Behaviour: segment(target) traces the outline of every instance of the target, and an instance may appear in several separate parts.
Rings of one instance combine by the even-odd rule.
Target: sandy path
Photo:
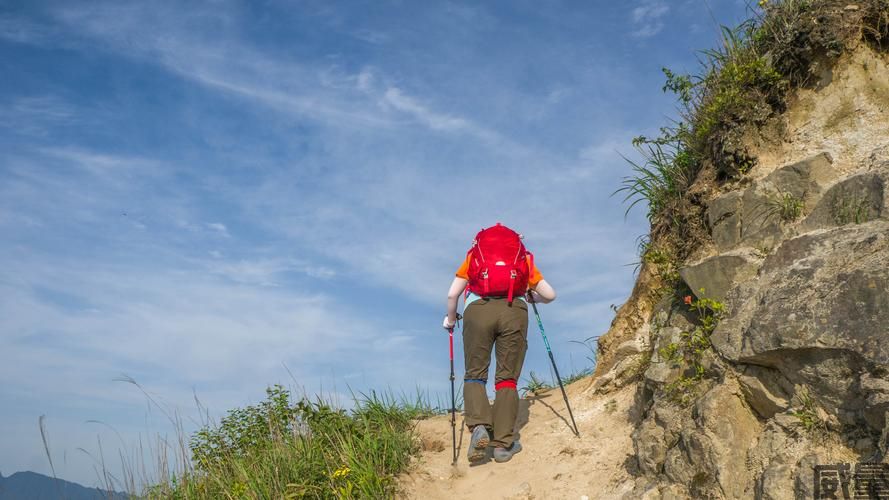
[[[632,480],[624,464],[632,450],[631,427],[628,415],[635,391],[633,386],[605,395],[594,395],[589,386],[592,379],[583,379],[568,387],[568,393],[581,437],[575,437],[571,430],[563,398],[558,388],[521,401],[519,420],[523,450],[509,462],[501,464],[492,461],[470,467],[465,456],[465,445],[470,435],[466,430],[460,435],[460,418],[458,414],[458,448],[462,437],[464,446],[458,449],[458,464],[451,466],[451,432],[449,415],[419,422],[418,431],[425,450],[409,472],[400,479],[402,498],[433,499],[548,499],[615,498],[632,488]]]

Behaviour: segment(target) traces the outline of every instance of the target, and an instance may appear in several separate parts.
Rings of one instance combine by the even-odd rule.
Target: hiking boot
[[[490,435],[484,425],[477,425],[473,429],[469,445],[468,454],[468,460],[471,462],[479,461],[485,458],[486,453],[486,449],[490,441]]]
[[[501,463],[509,461],[514,455],[522,450],[522,447],[519,441],[515,440],[509,448],[496,447],[493,452],[493,457],[496,462]]]

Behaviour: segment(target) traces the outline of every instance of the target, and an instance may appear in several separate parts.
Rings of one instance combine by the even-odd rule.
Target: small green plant
[[[645,249],[641,257],[644,262],[655,266],[656,272],[661,282],[661,286],[658,292],[661,296],[667,294],[677,286],[680,281],[679,268],[676,256],[662,245],[648,245]]]
[[[572,383],[587,377],[593,374],[594,368],[588,367],[574,372],[570,374],[562,380],[564,385],[568,385]]]
[[[833,214],[835,221],[838,225],[843,225],[851,223],[857,224],[861,224],[868,221],[870,202],[866,197],[860,197],[855,194],[850,196],[843,196],[836,199],[833,206]]]
[[[702,360],[706,351],[711,348],[710,336],[724,313],[724,304],[718,301],[704,297],[705,290],[700,289],[701,298],[694,299],[691,295],[683,297],[683,304],[689,308],[695,315],[697,325],[690,331],[681,332],[679,342],[671,342],[659,350],[659,354],[663,360],[672,364],[676,367],[682,368],[682,374],[675,380],[664,387],[665,392],[670,400],[681,405],[685,405],[691,402],[696,394],[698,383],[705,377],[705,370]]]
[[[682,360],[682,356],[680,350],[680,344],[672,342],[658,350],[661,360],[677,365]]]
[[[785,192],[769,201],[769,208],[784,222],[791,222],[800,218],[805,206],[804,200],[795,196],[791,193]]]
[[[803,199],[789,192],[783,192],[771,196],[759,206],[758,214],[764,224],[776,220],[782,223],[787,223],[795,221],[801,217],[805,207],[805,203]]]
[[[604,407],[606,413],[611,414],[612,414],[616,411],[617,407],[617,401],[614,399],[612,399],[607,402],[606,403]]]
[[[537,376],[533,371],[531,371],[528,378],[525,386],[520,389],[523,391],[523,397],[527,396],[529,393],[536,396],[545,391],[553,388],[553,386]]]
[[[665,386],[664,390],[667,396],[670,401],[681,406],[687,406],[692,402],[697,394],[697,388],[701,379],[696,376],[690,377],[683,375]]]
[[[801,387],[794,396],[793,401],[795,409],[789,413],[799,420],[798,425],[806,434],[813,435],[820,431],[825,430],[826,424],[820,417],[817,411],[815,403],[807,388]]]
[[[586,358],[589,363],[587,367],[577,370],[570,374],[562,380],[563,384],[567,385],[579,380],[587,377],[593,374],[597,365],[598,343],[599,336],[592,336],[581,341],[571,340],[572,343],[583,345],[587,351]]]

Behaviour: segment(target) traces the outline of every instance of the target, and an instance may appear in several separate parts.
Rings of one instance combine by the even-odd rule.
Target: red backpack
[[[470,262],[468,275],[469,279],[469,287],[472,292],[483,297],[507,297],[510,304],[516,294],[523,295],[527,289],[533,265],[533,255],[527,251],[521,240],[521,236],[510,228],[498,223],[494,226],[480,231],[477,235],[468,255]]]

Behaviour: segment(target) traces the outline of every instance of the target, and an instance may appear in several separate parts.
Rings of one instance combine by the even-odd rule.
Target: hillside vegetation
[[[801,89],[816,89],[829,85],[832,71],[842,57],[864,46],[883,54],[889,47],[889,0],[840,1],[834,0],[759,1],[760,10],[749,20],[734,28],[722,27],[722,46],[700,52],[701,67],[697,74],[678,74],[664,67],[666,81],[663,90],[675,93],[681,116],[674,124],[662,127],[659,137],[638,137],[633,141],[644,161],[632,164],[634,175],[627,177],[618,192],[623,194],[631,209],[638,204],[646,205],[651,232],[643,237],[639,247],[643,269],[632,298],[614,321],[628,331],[638,327],[662,293],[674,293],[677,300],[687,295],[677,272],[684,262],[707,251],[710,239],[706,210],[711,199],[720,191],[731,190],[749,183],[754,166],[762,165],[760,153],[787,140],[787,110]],[[610,348],[620,342],[617,334],[601,339],[598,374],[610,369],[613,363]],[[640,294],[641,289],[657,291],[656,295]],[[794,200],[788,199],[783,202],[792,205]]]
[[[347,411],[319,399],[314,401],[304,398],[294,402],[289,392],[279,385],[267,389],[267,399],[259,404],[232,410],[218,424],[207,424],[181,445],[182,465],[179,471],[168,471],[168,481],[151,486],[141,495],[147,498],[211,499],[272,498],[386,498],[395,494],[395,476],[404,470],[420,446],[414,432],[416,421],[436,413],[420,397],[413,402],[373,394],[356,398],[353,410]]]

